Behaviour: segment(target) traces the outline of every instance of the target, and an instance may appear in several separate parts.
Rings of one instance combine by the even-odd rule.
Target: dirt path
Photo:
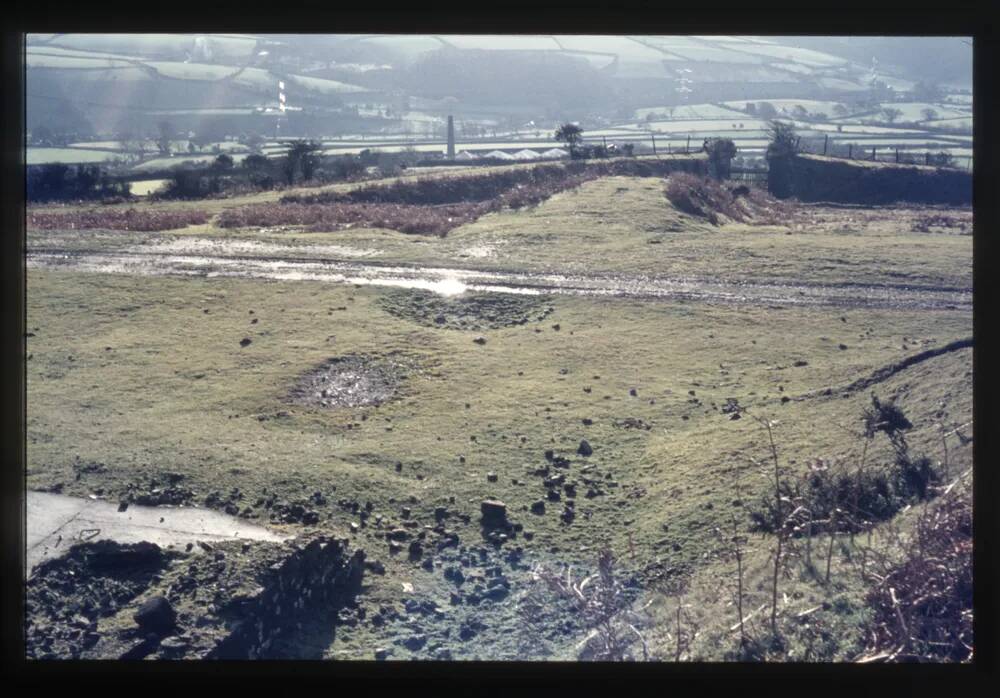
[[[107,501],[72,497],[53,493],[29,491],[27,495],[27,573],[44,560],[59,556],[76,543],[109,539],[121,543],[152,542],[162,546],[233,539],[261,540],[279,542],[287,538],[268,529],[221,513],[199,508],[156,507],[133,505],[119,512],[118,505]]]
[[[942,309],[970,311],[972,307],[972,289],[848,284],[826,285],[799,283],[731,281],[690,277],[663,277],[598,274],[552,274],[512,271],[487,271],[456,268],[392,265],[331,258],[188,254],[135,251],[62,250],[48,249],[29,252],[27,259],[28,268],[53,269],[102,273],[260,278],[390,286],[427,289],[449,296],[467,291],[531,294],[560,294],[670,300],[684,300],[728,304],[857,307],[903,309]]]

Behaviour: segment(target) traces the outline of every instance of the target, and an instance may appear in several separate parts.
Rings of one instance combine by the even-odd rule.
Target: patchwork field
[[[576,614],[553,601],[542,630],[523,621],[523,602],[532,584],[531,566],[568,564],[589,575],[601,546],[611,547],[639,605],[649,603],[642,628],[655,657],[673,658],[673,590],[683,581],[700,629],[685,658],[733,659],[732,610],[727,604],[732,568],[718,530],[751,525],[745,509],[768,491],[768,440],[756,417],[772,420],[781,463],[792,474],[818,459],[855,463],[863,450],[871,468],[888,468],[894,455],[885,437],[864,446],[859,419],[874,394],[897,403],[911,422],[909,450],[941,461],[942,430],[960,429],[945,458],[953,475],[971,467],[972,349],[948,344],[971,337],[971,210],[934,208],[844,209],[790,205],[765,222],[711,224],[670,204],[660,177],[602,177],[527,208],[489,213],[438,238],[382,229],[220,228],[215,217],[233,207],[278,203],[275,193],[219,201],[140,204],[141,210],[205,213],[208,222],[168,231],[28,230],[28,488],[121,502],[173,482],[184,505],[224,510],[288,535],[317,530],[345,538],[379,564],[366,571],[353,622],[318,615],[271,647],[272,657],[371,658],[375,648],[387,648],[389,658],[573,659],[587,631]],[[809,650],[820,660],[851,660],[863,649],[864,589],[851,575],[847,552],[837,553],[833,585],[798,576],[786,585],[785,617],[821,605],[813,618],[836,628],[836,638]],[[772,284],[782,290],[764,300],[752,290],[716,298],[642,295],[632,286],[683,279],[699,284]],[[494,274],[506,292],[486,294],[454,281],[436,293],[396,281],[397,268],[451,279],[449,269]],[[247,260],[273,266],[294,260],[343,265],[346,284],[242,269]],[[771,537],[748,533],[748,612],[767,600],[764,574]],[[483,500],[502,500],[511,525],[503,541],[480,524]],[[97,253],[148,256],[144,264],[86,267],[81,260]],[[800,302],[817,288],[835,288],[845,301]],[[202,260],[236,259],[233,273],[202,272]],[[121,632],[121,617],[100,618],[98,632]],[[560,278],[586,275],[590,291],[572,290]],[[185,597],[177,603],[196,617],[198,605]],[[181,266],[158,272],[156,258]]]

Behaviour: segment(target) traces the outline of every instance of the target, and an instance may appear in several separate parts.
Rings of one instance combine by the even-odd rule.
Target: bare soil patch
[[[349,355],[329,359],[303,376],[291,391],[290,398],[293,403],[307,406],[335,408],[379,405],[392,399],[407,371],[407,367],[403,361],[393,357],[377,357],[361,355]]]
[[[514,326],[544,320],[553,310],[547,297],[510,294],[468,293],[453,297],[445,297],[428,291],[418,290],[402,290],[388,293],[380,300],[381,307],[392,315],[426,326],[436,328],[479,331]]]

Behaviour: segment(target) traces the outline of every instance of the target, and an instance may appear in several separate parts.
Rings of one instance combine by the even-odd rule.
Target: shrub
[[[928,457],[911,457],[904,433],[913,426],[901,409],[892,402],[883,402],[872,394],[872,406],[863,411],[864,438],[871,439],[879,432],[886,433],[894,450],[894,461],[891,468],[860,469],[856,472],[833,468],[819,460],[811,466],[809,472],[801,477],[780,482],[781,496],[786,503],[802,503],[809,511],[813,527],[796,529],[796,535],[827,530],[835,523],[835,531],[855,533],[864,530],[874,522],[887,520],[910,502],[927,499],[932,493],[931,487],[940,483],[939,475]],[[774,521],[778,520],[774,495],[769,493],[760,497],[759,501],[748,509],[753,530],[774,533]]]
[[[54,213],[42,212],[29,212],[27,218],[27,227],[31,229],[48,230],[69,230],[92,229],[142,231],[159,231],[175,229],[207,223],[210,215],[203,211],[182,210],[174,211],[103,208],[78,211]]]
[[[100,166],[83,164],[74,166],[57,163],[27,167],[26,179],[27,199],[31,201],[56,201],[101,199],[118,197],[130,198],[129,183],[111,179]]]

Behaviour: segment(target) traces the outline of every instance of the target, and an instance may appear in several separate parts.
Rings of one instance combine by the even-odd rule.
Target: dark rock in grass
[[[796,360],[793,364],[794,367],[803,367],[808,365],[808,362],[804,360]]]
[[[588,426],[592,425],[593,424],[593,420],[589,418],[584,418],[581,420],[583,425]]]
[[[538,500],[533,503],[530,510],[534,514],[541,515],[545,513],[545,502],[542,500]]]
[[[383,661],[387,659],[389,653],[387,649],[383,648],[376,648],[374,651],[374,657],[376,661]]]
[[[509,590],[505,587],[498,584],[489,588],[486,593],[487,598],[497,601],[504,599],[509,594]]]
[[[169,634],[176,626],[176,613],[168,600],[163,596],[154,596],[143,603],[132,617],[142,631],[162,636]]]
[[[485,337],[479,336],[472,341],[475,343],[480,345],[484,345],[487,341]]]
[[[589,456],[593,453],[593,449],[587,440],[581,440],[578,448],[577,453],[582,456]]]
[[[487,528],[499,528],[508,526],[506,506],[502,501],[496,500],[483,500],[481,504],[482,521],[482,525]]]
[[[381,561],[377,560],[366,560],[364,564],[366,570],[378,575],[384,575],[386,571],[384,565]]]
[[[421,633],[417,633],[409,637],[403,642],[404,646],[412,651],[416,651],[422,648],[427,643],[427,636]]]
[[[741,416],[739,412],[733,412],[732,414],[731,412],[729,419],[732,420],[738,420],[742,417]]]
[[[423,547],[419,541],[412,541],[409,546],[408,551],[410,561],[415,561],[421,559],[423,555]]]
[[[252,342],[253,341],[249,338],[243,338],[240,342],[240,346],[245,348],[245,347],[249,346]]]
[[[406,530],[402,528],[395,528],[388,532],[387,536],[390,540],[397,541],[404,541],[410,539],[410,533]]]
[[[561,497],[559,490],[554,489],[550,489],[547,493],[547,498],[551,501],[555,502],[560,501]]]
[[[554,488],[559,487],[563,484],[565,480],[565,476],[560,473],[551,476],[547,478],[543,481],[544,486],[548,488]]]
[[[465,577],[460,568],[460,567],[452,565],[444,569],[444,577],[455,584],[456,586],[460,586],[465,582]]]
[[[636,397],[637,395],[637,390],[634,388],[633,388],[629,390],[629,395],[633,397]]]
[[[788,402],[790,402],[790,398],[787,396],[782,396],[781,399],[781,403],[784,404]]]
[[[494,472],[491,472],[487,473],[487,481],[493,483],[498,481],[498,477],[496,473]]]

